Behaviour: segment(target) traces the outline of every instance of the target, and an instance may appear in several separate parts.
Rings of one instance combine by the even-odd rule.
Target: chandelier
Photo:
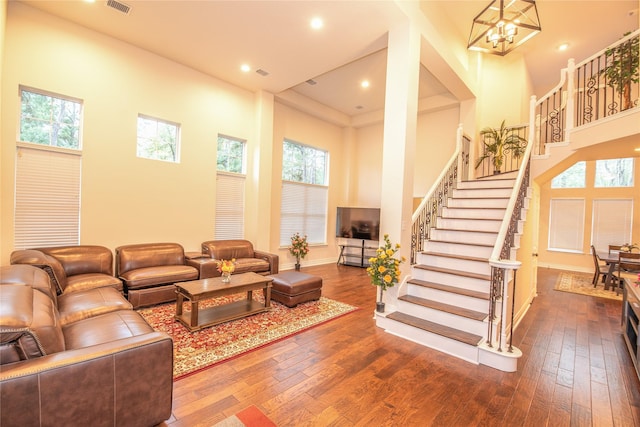
[[[522,44],[541,31],[537,8],[534,0],[493,0],[483,11],[474,18],[468,45],[468,49],[503,56]]]

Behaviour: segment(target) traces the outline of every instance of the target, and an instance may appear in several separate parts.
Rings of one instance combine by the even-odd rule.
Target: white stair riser
[[[507,188],[483,188],[481,189],[457,189],[453,191],[452,196],[454,198],[473,198],[496,197],[510,197],[513,189]]]
[[[515,184],[515,179],[510,180],[483,180],[467,181],[461,182],[457,184],[457,189],[475,189],[484,188],[507,187],[512,188]]]
[[[444,207],[442,210],[442,217],[445,218],[479,219],[488,219],[503,220],[506,208],[488,209],[490,208],[485,209],[463,208],[465,209],[449,207]]]
[[[469,244],[473,244],[494,245],[497,237],[497,233],[463,231],[459,230],[447,230],[433,229],[431,232],[431,238],[437,240],[468,243]]]
[[[493,250],[493,246],[478,246],[459,244],[453,244],[446,242],[432,241],[426,241],[423,250],[429,252],[435,252],[447,254],[455,254],[463,256],[477,257],[489,259],[490,256]]]
[[[478,355],[479,357],[478,347],[472,346],[431,333],[390,319],[377,317],[377,326],[381,327],[390,333],[425,346],[467,361],[471,363],[478,364]]]
[[[501,226],[502,220],[474,219],[441,218],[438,218],[436,223],[437,228],[468,230],[481,231],[498,232]]]
[[[410,295],[422,298],[444,303],[480,312],[488,312],[489,302],[488,300],[481,299],[453,293],[408,283],[407,292]]]
[[[432,255],[418,254],[418,264],[422,264],[435,267],[439,267],[478,274],[485,274],[489,275],[491,272],[491,267],[488,262],[488,260],[483,262],[479,261],[445,257]]]
[[[508,204],[508,198],[485,198],[481,199],[449,199],[447,203],[447,207],[478,208],[506,208]]]
[[[412,277],[416,279],[439,284],[450,285],[454,284],[457,286],[465,289],[474,290],[487,293],[489,292],[490,281],[488,280],[481,279],[451,274],[428,270],[426,270],[415,268],[412,272]]]

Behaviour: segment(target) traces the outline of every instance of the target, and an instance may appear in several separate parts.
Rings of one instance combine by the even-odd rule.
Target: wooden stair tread
[[[432,322],[399,312],[393,312],[385,316],[388,318],[441,336],[467,344],[473,346],[477,346],[482,342],[483,338],[480,336]]]
[[[499,200],[510,199],[510,196],[488,196],[486,197],[450,197],[450,199],[461,200],[467,201],[472,200]]]
[[[439,218],[446,220],[452,220],[473,221],[487,221],[502,222],[502,219],[490,218],[482,218],[462,217],[456,217],[440,216]]]
[[[428,251],[422,251],[421,253],[425,255],[435,256],[440,257],[454,259],[473,261],[484,262],[488,262],[488,258],[480,257],[476,257],[464,255],[454,254],[450,254],[438,252]]]
[[[439,240],[433,239],[429,239],[428,242],[442,243],[449,244],[454,244],[468,246],[489,247],[493,248],[494,246],[495,245],[489,244],[475,243],[471,243],[456,241]]]
[[[466,289],[448,285],[433,283],[418,279],[412,279],[408,280],[408,284],[409,283],[427,288],[443,291],[459,295],[471,297],[484,300],[489,300],[489,294],[484,292]]]
[[[456,306],[411,295],[404,295],[398,298],[400,300],[432,309],[479,321],[484,321],[488,314]]]
[[[483,280],[491,280],[491,275],[480,274],[469,272],[438,267],[424,265],[422,264],[416,264],[412,267],[424,270],[437,272],[455,275],[457,276],[473,278]]]
[[[471,233],[476,233],[493,234],[497,235],[499,231],[492,231],[474,230],[462,229],[450,228],[434,227],[433,229],[441,231],[455,231]]]

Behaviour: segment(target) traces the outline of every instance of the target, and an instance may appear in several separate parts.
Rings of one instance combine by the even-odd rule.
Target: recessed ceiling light
[[[564,51],[568,49],[569,45],[568,43],[561,43],[557,48],[558,51]]]
[[[635,148],[634,151],[639,152],[640,152],[640,148]]]
[[[241,71],[245,72],[249,72],[250,70],[250,66],[247,64],[242,64],[240,68],[241,70]]]
[[[367,80],[365,80],[361,82],[361,87],[364,88],[368,88],[370,86],[370,82]]]
[[[311,19],[310,24],[313,29],[320,29],[322,28],[324,24],[322,18],[319,17],[315,17]]]

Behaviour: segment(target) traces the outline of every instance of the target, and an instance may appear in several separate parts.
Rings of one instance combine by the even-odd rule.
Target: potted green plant
[[[385,244],[376,250],[376,256],[369,259],[369,264],[367,272],[371,279],[372,284],[380,288],[379,300],[376,304],[376,312],[383,313],[385,309],[385,303],[382,301],[383,297],[383,292],[392,287],[397,283],[400,277],[400,264],[406,260],[405,256],[399,259],[394,256],[401,246],[398,244],[392,245],[389,239],[389,234],[383,236]]]
[[[639,82],[638,65],[639,67],[639,37],[635,37],[605,51],[606,66],[600,73],[605,76],[606,84],[622,95],[623,104],[621,109],[625,110],[631,107],[631,84]],[[631,33],[627,32],[622,36],[625,37]]]
[[[480,135],[483,139],[484,147],[484,152],[478,159],[476,163],[476,168],[480,166],[485,159],[491,159],[494,167],[494,174],[500,173],[504,160],[506,154],[511,153],[516,159],[523,155],[527,144],[527,140],[521,136],[511,131],[512,130],[505,127],[505,120],[501,124],[500,128],[496,128],[486,127],[480,131]]]

